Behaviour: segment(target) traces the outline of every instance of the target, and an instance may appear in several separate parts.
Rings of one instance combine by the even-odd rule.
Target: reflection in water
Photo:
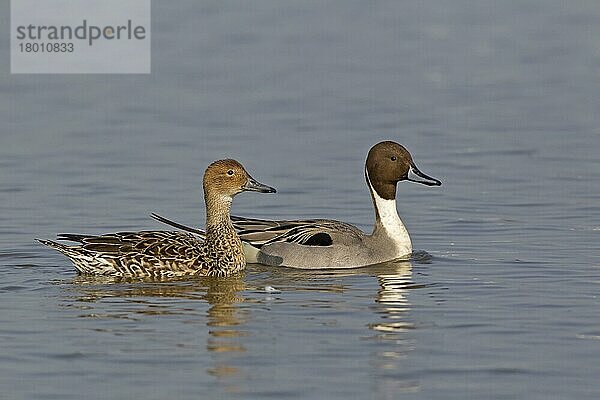
[[[207,314],[207,325],[209,329],[209,335],[206,348],[213,356],[214,365],[208,368],[207,373],[220,378],[241,374],[239,368],[232,365],[226,354],[244,353],[247,349],[238,341],[248,333],[240,329],[247,323],[246,315],[236,306],[245,299],[239,294],[245,287],[242,275],[232,277],[222,278],[213,277],[206,279],[207,289],[204,298],[210,305]],[[229,391],[240,391],[235,387],[225,387]],[[225,353],[221,355],[213,353]]]
[[[123,279],[108,277],[78,276],[71,281],[78,292],[77,300],[81,302],[95,302],[105,298],[134,298],[135,309],[131,310],[137,315],[165,315],[183,312],[173,305],[168,306],[158,300],[162,298],[178,298],[194,300],[205,300],[210,306],[206,312],[206,324],[209,329],[209,334],[205,348],[213,355],[213,364],[206,369],[209,374],[218,377],[230,376],[240,373],[238,368],[230,364],[230,357],[225,357],[229,353],[242,353],[247,350],[237,339],[248,335],[241,328],[246,322],[246,314],[235,305],[245,300],[239,293],[245,289],[244,274],[242,273],[224,278],[204,277],[191,280],[169,280],[159,281],[136,279]],[[112,315],[108,314],[86,313],[85,317],[129,318],[123,315],[123,309],[119,306]],[[188,313],[193,314],[193,309],[187,309]],[[224,388],[228,390],[238,390],[235,388]],[[88,309],[89,305],[81,308]]]
[[[268,275],[268,284],[274,284],[278,289],[289,290],[300,290],[321,291],[342,293],[349,288],[339,283],[339,278],[369,275],[377,278],[379,287],[375,301],[377,305],[375,311],[382,318],[368,326],[381,334],[400,333],[414,326],[405,319],[410,307],[407,297],[408,289],[423,287],[412,283],[412,266],[410,261],[403,260],[388,262],[369,267],[344,270],[316,270],[310,271],[279,268],[273,268],[257,265],[251,265],[252,272],[261,272]],[[380,338],[385,339],[382,335]]]
[[[379,348],[374,354],[373,364],[376,369],[377,385],[376,384],[377,398],[388,399],[396,399],[399,392],[414,392],[420,389],[419,381],[409,379],[403,379],[398,372],[400,361],[408,357],[408,353],[415,347],[411,339],[406,337],[406,331],[414,329],[414,325],[408,318],[411,306],[408,299],[409,289],[420,287],[412,282],[412,266],[409,261],[388,263],[381,266],[386,271],[376,274],[379,284],[379,288],[376,302],[375,311],[381,318],[368,326],[376,332],[375,338],[380,344]]]
[[[410,263],[406,262],[401,264],[396,264],[393,273],[384,273],[376,275],[380,285],[376,302],[380,305],[379,312],[382,316],[383,321],[371,324],[370,327],[375,330],[384,334],[395,333],[400,333],[408,329],[413,329],[413,324],[405,320],[410,307],[407,297],[408,288],[412,287],[412,280],[411,267]]]
[[[199,353],[197,359],[209,375],[216,377],[224,390],[232,392],[244,392],[240,385],[248,374],[242,371],[244,359],[260,356],[256,354],[247,355],[250,343],[263,333],[252,319],[251,311],[253,306],[262,302],[256,296],[264,297],[264,286],[274,286],[282,292],[273,296],[278,300],[272,304],[286,305],[286,292],[306,292],[302,306],[313,305],[314,293],[327,293],[335,295],[326,298],[330,309],[343,309],[358,299],[371,305],[365,311],[369,313],[373,322],[367,325],[372,335],[366,336],[365,349],[370,355],[370,367],[377,382],[377,391],[381,398],[394,398],[399,391],[413,391],[419,388],[418,382],[404,380],[397,375],[400,366],[414,346],[406,332],[415,328],[409,319],[410,305],[407,294],[410,289],[417,287],[412,281],[412,266],[410,261],[396,261],[362,269],[309,271],[265,267],[258,265],[249,265],[248,272],[225,278],[201,278],[190,280],[151,281],[79,276],[73,279],[69,289],[76,291],[77,304],[69,304],[85,310],[85,317],[130,319],[139,320],[140,316],[171,315],[185,315],[184,322],[198,323],[197,310],[203,305],[194,301],[205,300],[209,306],[200,317],[208,329],[205,348],[211,356],[208,362]],[[375,278],[378,283],[377,293],[373,293],[372,281],[353,279],[358,276]],[[106,307],[91,305],[107,298],[115,299]],[[104,314],[97,313],[94,309],[101,309]],[[315,309],[312,313],[318,315],[320,311]],[[133,329],[139,329],[139,324],[135,324]],[[162,325],[168,330],[171,325]],[[247,306],[239,307],[245,301]],[[199,331],[198,336],[205,334]]]
[[[412,282],[412,261],[398,260],[369,267],[349,270],[332,270],[308,271],[285,269],[273,269],[257,265],[251,266],[251,271],[268,275],[269,282],[285,292],[287,290],[303,290],[335,292],[341,296],[348,295],[362,296],[360,288],[352,287],[353,280],[344,278],[367,275],[376,278],[379,284],[376,296],[370,292],[366,295],[374,299],[371,308],[376,319],[367,326],[375,333],[368,337],[374,349],[371,354],[370,368],[374,368],[373,375],[376,381],[376,398],[389,399],[396,399],[399,392],[414,392],[420,390],[420,383],[413,379],[406,379],[401,376],[401,366],[414,346],[413,340],[407,336],[407,331],[413,330],[415,326],[409,319],[411,305],[408,299],[409,290],[425,287]],[[415,263],[428,263],[431,257],[424,252],[419,254],[419,259],[414,260]],[[341,303],[354,300],[335,299]]]

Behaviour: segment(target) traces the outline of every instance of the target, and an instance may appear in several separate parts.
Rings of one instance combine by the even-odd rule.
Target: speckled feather
[[[241,240],[250,243],[259,249],[264,245],[278,242],[293,243],[304,245],[330,246],[331,236],[338,234],[350,235],[358,238],[364,233],[354,226],[341,221],[322,219],[292,220],[265,220],[241,217],[231,215],[231,222]],[[151,216],[158,221],[198,235],[203,238],[206,234],[203,230],[183,225],[154,213]],[[321,242],[317,243],[319,239],[316,238],[321,238]]]
[[[273,266],[283,266],[310,269],[333,268],[352,268],[376,264],[410,256],[412,252],[412,243],[407,230],[398,214],[396,206],[396,191],[398,182],[410,181],[430,186],[439,186],[442,182],[421,172],[416,166],[409,151],[397,142],[384,141],[376,144],[369,150],[365,164],[365,179],[372,198],[375,214],[375,222],[372,233],[366,233],[352,225],[341,221],[320,219],[292,220],[263,220],[231,216],[232,223],[242,241],[246,244],[245,253],[248,260]],[[203,231],[177,223],[154,214],[155,219],[178,228],[201,236]]]
[[[121,232],[95,236],[60,234],[58,239],[79,242],[79,245],[68,245],[48,240],[40,240],[40,242],[59,251],[69,258],[80,273],[87,274],[128,277],[140,277],[163,278],[188,275],[207,276],[223,276],[240,271],[245,267],[245,261],[241,247],[233,238],[223,235],[219,240],[205,241],[189,233],[170,231],[143,231],[139,232]]]
[[[273,193],[274,189],[259,183],[250,177],[241,164],[234,160],[220,160],[211,164],[206,170],[203,182],[207,216],[207,233],[201,237],[186,232],[168,231],[155,231],[123,232],[98,235],[60,234],[57,239],[79,243],[75,245],[68,245],[54,241],[37,239],[43,244],[58,250],[70,259],[79,273],[88,274],[127,277],[169,278],[187,275],[208,276],[226,276],[243,270],[246,264],[242,244],[230,220],[230,210],[233,196],[245,190]]]

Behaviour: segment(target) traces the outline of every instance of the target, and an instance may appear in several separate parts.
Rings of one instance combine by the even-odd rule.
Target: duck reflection
[[[415,392],[420,390],[419,381],[412,379],[404,379],[401,374],[403,362],[414,348],[414,342],[408,332],[415,329],[415,325],[410,319],[411,304],[409,300],[409,294],[412,289],[426,287],[413,282],[413,266],[411,260],[397,260],[363,268],[348,270],[335,270],[307,271],[278,269],[274,270],[259,266],[254,266],[254,271],[268,274],[270,283],[285,291],[292,281],[291,290],[305,290],[334,292],[342,294],[347,292],[362,297],[361,289],[352,286],[355,280],[347,279],[356,276],[371,276],[379,282],[376,297],[368,292],[367,296],[374,297],[370,306],[374,320],[367,325],[371,333],[362,337],[370,341],[369,362],[375,384],[375,398],[388,399],[397,399],[400,392]],[[419,263],[427,262],[429,258],[414,260]]]
[[[410,304],[407,296],[409,288],[413,287],[412,276],[412,265],[408,262],[398,262],[391,265],[387,264],[386,273],[380,273],[376,275],[380,286],[378,292],[376,302],[379,306],[376,311],[381,316],[382,320],[371,324],[370,328],[384,335],[403,333],[406,330],[415,328],[413,324],[407,320],[407,315],[410,310]]]
[[[211,357],[208,361],[200,353],[198,359],[206,373],[217,378],[226,391],[243,391],[243,383],[251,373],[243,368],[245,359],[262,356],[258,354],[247,354],[253,342],[260,341],[264,334],[262,326],[253,321],[252,310],[256,307],[275,307],[279,304],[286,304],[286,292],[306,292],[303,305],[310,305],[315,293],[336,294],[319,302],[328,301],[330,309],[343,309],[350,305],[366,304],[368,308],[358,308],[371,322],[365,325],[367,329],[360,339],[364,339],[365,349],[382,398],[393,397],[397,392],[418,389],[418,383],[404,381],[390,373],[398,369],[414,346],[407,332],[415,328],[410,319],[409,291],[419,287],[412,282],[412,262],[405,260],[384,263],[376,266],[350,270],[330,270],[310,271],[268,267],[250,264],[246,272],[225,278],[200,278],[193,280],[151,281],[79,276],[70,281],[69,292],[75,291],[76,302],[69,301],[70,305],[80,307],[87,317],[128,318],[140,321],[140,316],[169,315],[184,315],[175,322],[200,323],[208,327],[195,335],[188,330],[179,333],[197,338],[205,335],[207,339],[200,344]],[[332,327],[341,324],[356,324],[357,319],[346,319],[342,316]],[[265,286],[272,286],[281,291],[274,294],[265,292]],[[107,298],[112,298],[110,304],[94,305]],[[189,357],[189,341],[183,357]],[[377,281],[376,294],[372,282]],[[173,349],[181,342],[172,342]],[[314,310],[314,314],[318,317],[320,310]],[[179,332],[175,331],[171,334],[176,337]],[[362,276],[368,279],[353,279]]]
[[[253,272],[260,272],[268,274],[269,283],[285,289],[290,285],[292,290],[304,290],[334,292],[342,293],[351,289],[350,285],[342,283],[346,277],[366,275],[375,277],[380,284],[375,299],[374,311],[380,318],[369,325],[369,328],[381,334],[379,338],[386,339],[393,333],[400,334],[415,327],[406,319],[410,308],[407,294],[410,289],[422,287],[413,283],[412,278],[412,263],[408,260],[396,260],[368,267],[355,269],[315,270],[310,271],[267,267],[256,265],[251,266]]]
[[[77,276],[71,282],[78,293],[75,300],[87,303],[99,301],[104,298],[117,298],[130,299],[135,306],[128,307],[129,313],[135,315],[129,319],[139,319],[139,315],[153,316],[158,315],[187,314],[194,317],[198,308],[183,306],[179,303],[166,303],[160,300],[166,298],[176,299],[205,300],[209,305],[206,314],[206,325],[209,329],[206,348],[213,356],[213,364],[206,369],[208,374],[218,377],[225,377],[239,374],[240,370],[231,363],[232,355],[243,353],[247,350],[239,340],[248,334],[243,328],[247,321],[247,313],[239,309],[238,304],[245,300],[241,293],[245,289],[244,272],[224,278],[204,277],[193,280],[162,280],[124,279],[93,276]],[[124,307],[115,307],[114,316],[108,313],[100,314],[94,312],[82,315],[86,317],[124,318]],[[79,306],[89,311],[90,306]]]
[[[206,369],[209,374],[219,378],[240,375],[240,369],[231,362],[230,357],[240,353],[245,353],[246,349],[240,339],[248,334],[242,328],[247,322],[247,315],[237,305],[245,300],[241,293],[245,288],[243,274],[224,278],[213,277],[202,280],[206,286],[206,292],[203,298],[210,306],[206,313],[207,319],[206,325],[210,328],[206,348],[212,355],[214,365]],[[236,387],[229,387],[228,390],[237,391]]]
[[[414,392],[420,389],[419,381],[403,379],[395,375],[394,371],[401,369],[402,361],[408,357],[408,353],[413,350],[414,344],[411,338],[407,335],[407,331],[414,329],[415,325],[409,320],[409,314],[411,307],[408,296],[410,290],[422,286],[413,284],[412,277],[412,266],[409,261],[389,263],[385,272],[376,274],[379,284],[378,294],[374,308],[375,313],[381,318],[377,321],[372,323],[368,326],[376,333],[373,338],[384,345],[373,353],[372,365],[376,368],[375,373],[377,398],[388,399],[396,399],[399,392]]]

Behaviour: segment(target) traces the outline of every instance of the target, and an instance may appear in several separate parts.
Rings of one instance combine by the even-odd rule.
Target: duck
[[[258,182],[250,176],[241,163],[232,159],[216,160],[208,166],[203,177],[203,187],[206,210],[206,229],[202,237],[183,231],[157,231],[121,232],[98,235],[58,234],[58,240],[78,243],[74,245],[48,240],[36,239],[41,243],[58,251],[68,257],[80,274],[99,275],[128,278],[140,277],[155,278],[169,278],[187,276],[213,276],[222,277],[234,274],[244,269],[246,265],[243,247],[230,218],[230,213],[233,197],[242,192],[247,191],[266,193],[275,193],[276,189]]]
[[[270,220],[232,216],[232,223],[242,241],[248,262],[268,265],[307,269],[332,269],[355,268],[378,264],[410,257],[412,253],[412,243],[408,232],[398,214],[396,206],[396,191],[398,182],[408,181],[430,186],[440,186],[443,182],[420,171],[417,167],[410,152],[402,145],[393,141],[383,141],[376,144],[369,150],[365,163],[365,179],[370,192],[375,212],[375,223],[371,234],[364,232],[355,226],[345,222],[328,219]],[[197,235],[204,235],[203,231],[171,220],[156,214],[152,214],[153,219]]]

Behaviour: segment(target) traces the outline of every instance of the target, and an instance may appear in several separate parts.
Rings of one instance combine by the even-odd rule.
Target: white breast
[[[404,256],[412,252],[412,243],[408,232],[400,218],[397,211],[395,199],[389,200],[381,198],[371,185],[370,180],[368,180],[369,188],[373,196],[379,217],[379,222],[385,231],[387,238],[395,245],[398,257]]]

